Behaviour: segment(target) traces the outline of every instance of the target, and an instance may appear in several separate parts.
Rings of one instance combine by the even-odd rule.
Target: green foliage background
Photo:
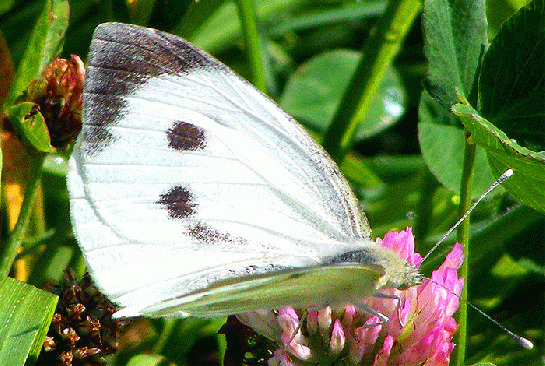
[[[2,111],[16,117],[25,106],[17,103],[18,96],[58,51],[67,59],[73,53],[85,59],[94,26],[105,21],[118,21],[154,27],[183,37],[208,51],[274,98],[330,150],[359,197],[376,236],[411,225],[416,235],[418,252],[425,253],[456,220],[471,197],[476,198],[507,166],[514,169],[516,175],[475,209],[467,234],[459,233],[459,240],[469,241],[466,277],[468,299],[510,329],[536,342],[535,350],[525,351],[483,317],[469,310],[457,342],[465,351],[454,356],[459,363],[490,362],[499,365],[541,365],[544,352],[545,234],[545,170],[544,165],[545,97],[545,34],[543,1],[536,1],[517,13],[525,1],[503,0],[453,2],[432,0],[422,3],[417,1],[267,0],[228,2],[215,0],[187,1],[146,0],[133,2],[84,0],[67,1],[11,1],[0,3],[0,27],[18,74]],[[29,215],[29,221],[40,221],[38,232],[23,237],[24,252],[17,259],[32,259],[27,282],[39,288],[46,279],[60,280],[63,269],[70,265],[81,275],[85,268],[70,228],[68,197],[64,181],[67,153],[46,155],[42,172],[43,204]],[[224,320],[137,321],[133,329],[140,329],[138,345],[126,346],[111,364],[152,365],[165,364],[188,365],[218,364],[225,341],[215,333]],[[400,13],[388,24],[409,29],[394,36],[395,57],[382,56],[388,39],[374,40],[372,30],[397,9]],[[365,86],[356,96],[370,94],[367,105],[351,107],[343,92],[355,84]],[[440,263],[455,239],[451,237],[422,269],[427,274]],[[1,241],[5,248],[11,237],[3,224]],[[470,132],[477,149],[467,146],[464,131]],[[5,254],[1,259],[8,269],[12,263]],[[58,19],[69,19],[69,26],[59,24]],[[473,187],[467,176],[474,170]],[[50,314],[44,299],[43,314]]]

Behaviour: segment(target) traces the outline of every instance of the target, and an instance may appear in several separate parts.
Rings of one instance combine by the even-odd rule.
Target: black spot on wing
[[[165,206],[167,210],[170,217],[174,219],[182,219],[190,216],[196,213],[197,204],[193,202],[193,196],[189,190],[181,186],[175,186],[166,193],[160,195],[160,199],[156,203],[160,204]]]
[[[162,75],[182,75],[190,73],[194,69],[209,69],[222,70],[226,67],[217,61],[208,54],[178,37],[155,30],[131,25],[116,23],[109,23],[98,26],[95,30],[88,59],[88,65],[84,93],[84,108],[88,110],[84,119],[85,124],[94,126],[85,134],[86,153],[93,154],[101,151],[115,140],[109,130],[110,126],[115,124],[127,112],[124,100],[131,93],[150,79]]]
[[[207,226],[203,224],[199,223],[189,228],[189,235],[195,239],[199,241],[210,243],[211,242],[218,242],[216,241],[226,242],[231,241],[231,236],[227,233],[222,233]]]
[[[176,150],[185,151],[193,151],[203,149],[206,145],[204,130],[192,124],[180,121],[176,121],[173,125],[167,132],[168,146]]]
[[[189,228],[189,235],[193,238],[200,242],[212,245],[219,243],[228,243],[232,245],[244,245],[248,242],[244,239],[239,237],[233,236],[229,233],[220,231],[212,228],[202,223],[197,223]]]

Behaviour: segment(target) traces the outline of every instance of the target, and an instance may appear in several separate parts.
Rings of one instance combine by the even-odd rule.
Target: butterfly
[[[289,305],[308,308],[361,302],[362,298],[375,295],[380,288],[406,288],[418,283],[421,277],[417,270],[394,253],[371,240],[371,230],[356,198],[336,165],[304,129],[273,102],[213,57],[183,39],[156,30],[118,23],[107,23],[96,27],[90,48],[83,101],[83,127],[69,163],[68,183],[74,232],[85,258],[88,270],[98,286],[120,308],[116,317],[147,316],[222,316]]]

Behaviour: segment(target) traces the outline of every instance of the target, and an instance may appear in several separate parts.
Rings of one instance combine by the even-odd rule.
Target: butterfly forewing
[[[177,37],[149,29],[128,25],[111,23],[99,26],[95,32],[90,51],[84,95],[84,127],[70,163],[69,182],[74,228],[91,272],[102,289],[122,306],[128,307],[157,302],[204,288],[215,281],[256,273],[266,273],[318,264],[324,256],[336,254],[356,245],[359,240],[371,235],[356,200],[336,167],[304,131],[276,105],[209,55]]]

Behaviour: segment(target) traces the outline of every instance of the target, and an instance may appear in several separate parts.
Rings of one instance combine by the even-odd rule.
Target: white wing
[[[84,128],[73,153],[68,177],[73,225],[90,271],[100,288],[115,302],[124,307],[141,307],[200,289],[217,280],[316,264],[325,256],[354,248],[356,242],[371,235],[356,199],[338,170],[321,149],[298,125],[275,104],[211,56],[179,38],[157,31],[129,25],[110,23],[97,27],[91,46],[84,95]]]

